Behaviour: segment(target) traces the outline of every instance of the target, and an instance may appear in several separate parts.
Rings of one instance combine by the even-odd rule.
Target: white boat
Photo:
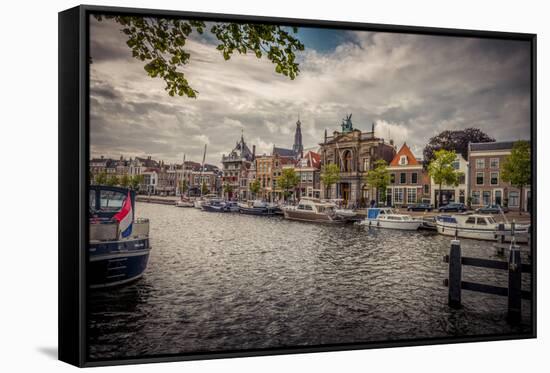
[[[283,212],[286,219],[310,222],[329,223],[341,223],[347,220],[343,217],[336,214],[335,209],[335,205],[332,203],[321,202],[320,200],[311,198],[302,198],[297,206],[287,206],[283,208]]]
[[[422,225],[422,221],[411,217],[410,215],[396,213],[392,208],[369,208],[367,211],[367,218],[360,222],[359,224],[382,228],[402,230],[417,230]]]
[[[357,217],[357,213],[352,209],[344,207],[344,200],[342,199],[322,199],[321,202],[327,203],[331,203],[335,205],[335,210],[336,214],[343,217],[348,219]]]
[[[453,215],[440,215],[435,217],[437,231],[441,234],[449,236],[455,236],[462,238],[467,238],[483,240],[490,240],[494,241],[496,238],[495,233],[498,228],[498,224],[491,215],[479,214],[457,214]],[[530,225],[520,224],[515,224],[515,233],[527,233]],[[504,224],[504,231],[511,231],[511,224]],[[525,240],[518,237],[517,242]]]
[[[208,194],[206,195],[205,195],[200,198],[195,199],[194,203],[194,207],[198,209],[202,209],[203,205],[203,204],[208,203],[213,199],[218,199],[218,196],[215,194]]]

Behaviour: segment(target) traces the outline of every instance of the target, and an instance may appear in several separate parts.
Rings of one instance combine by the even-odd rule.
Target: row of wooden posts
[[[448,279],[444,279],[444,285],[448,287],[448,303],[451,308],[460,308],[462,305],[462,290],[466,290],[508,297],[508,311],[507,320],[514,325],[521,321],[521,299],[531,300],[531,291],[521,290],[521,279],[522,273],[532,273],[532,266],[529,264],[521,264],[520,248],[514,240],[520,235],[515,232],[515,223],[512,223],[511,231],[505,231],[504,225],[500,225],[496,233],[498,243],[495,245],[498,252],[503,253],[504,248],[508,246],[509,252],[508,261],[502,261],[478,258],[466,257],[462,256],[460,242],[457,238],[455,232],[455,239],[451,240],[450,254],[444,257],[444,261],[449,263],[449,270]],[[462,281],[462,266],[469,266],[478,267],[508,271],[508,287],[502,287],[466,281]],[[504,244],[506,238],[511,238],[511,244]],[[530,231],[527,236],[530,245]]]

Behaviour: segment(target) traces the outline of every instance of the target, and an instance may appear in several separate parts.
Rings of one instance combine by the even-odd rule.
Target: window
[[[369,169],[369,160],[368,158],[364,158],[363,161],[363,169],[364,171],[368,171]]]
[[[508,205],[511,207],[519,207],[519,193],[516,191],[510,191],[508,194],[508,198],[509,200]]]
[[[498,169],[499,167],[499,158],[491,158],[490,161],[490,168],[493,169]]]
[[[477,224],[480,225],[487,225],[487,223],[485,219],[486,218],[477,218]]]
[[[401,165],[405,165],[409,162],[407,162],[407,157],[405,155],[401,155],[403,156],[400,156],[399,164]]]
[[[391,184],[395,184],[395,174],[391,173],[393,174],[390,174],[390,182]]]
[[[400,173],[400,184],[405,184],[406,182],[406,173]]]
[[[412,204],[416,203],[417,199],[417,189],[415,188],[410,188],[408,189],[407,190],[407,202],[408,204]]]
[[[472,191],[472,204],[475,205],[479,205],[480,201],[480,192],[478,191]]]
[[[127,196],[123,193],[112,191],[104,190],[100,190],[100,211],[118,211],[122,207],[123,203]]]
[[[481,158],[483,159],[476,159],[476,169],[481,169],[485,168],[485,159]]]
[[[476,175],[476,185],[483,185],[484,183],[484,173],[482,172],[477,172]]]
[[[411,176],[411,184],[417,184],[418,180],[418,174],[416,173],[412,173]]]
[[[430,188],[429,184],[425,184],[424,187],[424,194],[429,194],[429,186]]]
[[[475,223],[475,219],[477,219],[473,217],[469,217],[466,221],[465,224],[472,224],[474,225]]]
[[[352,155],[350,150],[344,152],[344,158],[343,156],[344,164],[344,171],[347,172],[351,172],[352,170]]]
[[[459,184],[465,184],[465,175],[463,174],[462,173],[459,177]]]
[[[313,210],[312,206],[308,205],[305,205],[304,208],[306,210],[311,210],[309,211]]]
[[[403,188],[395,188],[394,191],[394,203],[403,203]]]
[[[483,191],[482,198],[483,196],[483,205],[489,205],[491,202],[491,192],[489,191]]]
[[[498,185],[499,181],[499,173],[497,172],[491,172],[490,183],[492,185]]]
[[[454,162],[453,160],[452,167],[456,170],[458,170],[460,167],[460,161],[457,159],[456,158]]]

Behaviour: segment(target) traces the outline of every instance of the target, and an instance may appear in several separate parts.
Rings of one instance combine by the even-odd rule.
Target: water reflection
[[[447,276],[447,269],[441,258],[448,253],[449,238],[427,232],[410,233],[357,226],[327,226],[289,221],[276,217],[269,218],[232,214],[207,213],[194,209],[180,209],[169,206],[138,203],[137,210],[140,215],[151,219],[152,253],[144,279],[130,286],[112,290],[93,292],[89,300],[90,352],[91,358],[124,357],[175,353],[342,343],[449,336],[510,333],[529,330],[529,319],[514,329],[505,322],[506,299],[467,292],[462,310],[451,310],[447,305],[447,293],[441,282]],[[507,284],[506,272],[466,268],[464,278],[499,285]],[[489,258],[496,254],[490,243],[462,240],[464,255]],[[525,302],[525,315],[529,315],[529,302]],[[529,287],[529,278],[524,277],[524,286]]]

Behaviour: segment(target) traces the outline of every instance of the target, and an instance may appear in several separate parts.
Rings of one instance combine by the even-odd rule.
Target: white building
[[[468,161],[465,160],[461,154],[457,154],[453,167],[457,170],[461,171],[463,174],[460,178],[458,186],[442,185],[441,192],[443,197],[442,204],[443,206],[451,202],[463,203],[467,203],[469,175]],[[434,183],[433,178],[430,178],[431,184],[431,203],[435,206],[439,207],[439,185]]]

